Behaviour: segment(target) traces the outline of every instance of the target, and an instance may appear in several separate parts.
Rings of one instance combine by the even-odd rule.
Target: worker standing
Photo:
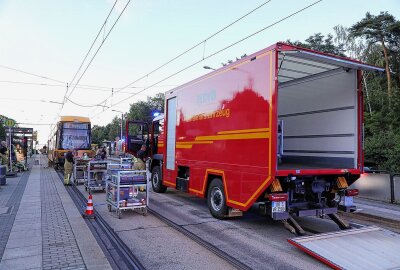
[[[5,170],[8,170],[8,164],[7,147],[7,143],[5,141],[1,141],[0,148],[0,155],[1,161],[0,159],[0,164],[5,165],[7,166],[7,169]]]
[[[72,172],[74,160],[74,156],[72,152],[70,151],[68,151],[65,156],[64,171],[64,185],[69,185],[70,183],[70,179]]]
[[[137,153],[137,160],[134,164],[133,170],[145,170],[146,168],[145,160],[146,154],[146,145],[142,145],[140,150]]]

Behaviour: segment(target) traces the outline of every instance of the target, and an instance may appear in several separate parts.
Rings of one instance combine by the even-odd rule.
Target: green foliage
[[[153,97],[149,97],[148,96],[147,101],[140,101],[131,105],[127,118],[131,120],[135,120],[142,121],[146,122],[150,124],[152,122],[153,116],[153,112],[157,111],[159,112],[163,112],[164,108],[164,94],[160,93],[158,93]]]
[[[372,15],[368,12],[365,17],[347,30],[349,40],[359,39],[366,44],[359,55],[360,59],[369,64],[386,67],[386,76],[374,73],[365,73],[364,89],[366,99],[365,116],[365,159],[374,161],[380,169],[385,169],[394,172],[400,172],[400,91],[400,73],[399,69],[400,49],[400,22],[395,19],[396,18],[386,12],[382,12],[378,15]]]
[[[94,125],[91,130],[92,142],[94,144],[100,144],[105,138],[105,127]]]
[[[373,160],[377,165],[379,169],[383,169],[388,170],[392,172],[400,172],[400,134],[390,131],[381,130],[381,131],[372,134],[366,138],[365,145],[365,156],[366,160]]]
[[[0,141],[5,140],[6,140],[6,132],[2,123],[0,121]]]
[[[365,17],[348,28],[339,25],[333,28],[335,36],[328,34],[326,38],[320,33],[314,34],[303,42],[297,41],[288,43],[307,48],[337,55],[345,55],[376,66],[386,67],[386,75],[372,72],[364,72],[363,86],[365,110],[365,159],[376,163],[379,168],[389,170],[393,172],[400,172],[400,22],[387,12],[381,12],[378,16],[367,13]]]
[[[344,51],[343,46],[344,45],[338,45],[334,44],[333,37],[333,35],[329,34],[326,37],[320,33],[316,33],[305,40],[305,42],[295,41],[293,42],[289,40],[287,40],[288,43],[297,46],[314,50],[332,54],[342,56],[344,56],[343,51]]]
[[[116,137],[120,137],[121,119],[122,118],[114,117],[111,123],[110,123],[106,126],[107,128],[107,133],[106,140],[114,141]],[[123,133],[125,132],[123,129]]]
[[[381,12],[378,16],[371,15],[368,11],[365,18],[358,22],[353,25],[349,30],[352,36],[365,38],[369,43],[386,42],[392,43],[395,42],[395,38],[394,31],[400,27],[399,23],[393,15],[388,14],[388,12]]]
[[[163,112],[164,108],[164,93],[159,93],[152,97],[148,97],[146,101],[141,101],[131,104],[130,108],[129,113],[125,114],[124,118],[123,129],[123,135],[125,132],[125,119],[143,121],[147,122],[151,124],[153,117],[154,111]],[[101,144],[105,140],[114,141],[116,137],[120,137],[121,117],[116,116],[111,122],[105,126],[98,126],[96,125],[92,127],[92,144]]]

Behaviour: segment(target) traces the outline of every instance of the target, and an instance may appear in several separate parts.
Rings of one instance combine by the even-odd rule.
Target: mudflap
[[[243,216],[243,212],[241,210],[229,207],[227,217],[241,217]]]
[[[334,269],[400,269],[400,256],[397,254],[400,249],[400,234],[395,233],[375,226],[364,226],[366,227],[335,232],[325,233],[288,239],[288,242]]]

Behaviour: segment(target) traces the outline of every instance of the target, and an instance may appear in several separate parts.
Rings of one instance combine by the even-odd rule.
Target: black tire
[[[161,171],[160,167],[158,166],[154,166],[152,170],[151,179],[153,191],[154,191],[157,193],[165,193],[167,189],[167,187],[166,186],[162,184]]]
[[[224,188],[222,181],[218,178],[214,178],[211,182],[209,188],[208,187],[207,201],[209,209],[213,217],[217,218],[218,219],[225,219],[228,213],[228,208],[226,204],[226,198]]]

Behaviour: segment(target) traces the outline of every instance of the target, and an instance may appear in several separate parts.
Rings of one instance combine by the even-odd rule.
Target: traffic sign
[[[6,119],[4,122],[4,125],[7,127],[14,127],[16,123],[13,119],[8,119],[10,118]]]
[[[28,128],[14,127],[12,130],[14,134],[18,133],[19,134],[32,134],[33,132],[33,128]]]

